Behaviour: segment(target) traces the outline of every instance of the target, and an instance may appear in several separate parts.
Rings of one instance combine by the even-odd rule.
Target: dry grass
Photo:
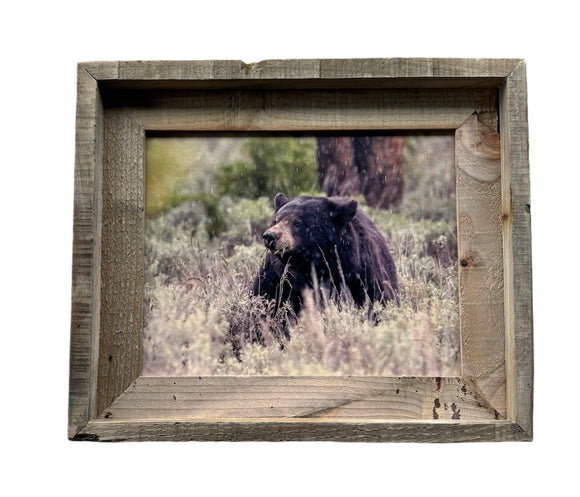
[[[457,375],[459,349],[455,263],[450,263],[449,246],[436,236],[438,247],[432,248],[426,238],[434,235],[428,231],[391,215],[390,234],[393,254],[398,269],[401,298],[401,306],[374,307],[375,319],[370,321],[368,309],[360,309],[348,300],[317,305],[312,295],[305,295],[305,310],[290,326],[291,341],[282,341],[280,332],[281,320],[269,318],[268,303],[251,295],[250,287],[265,252],[258,242],[236,246],[231,257],[227,257],[217,242],[177,236],[164,241],[162,237],[150,237],[144,335],[144,373],[151,375],[269,374],[274,375]],[[440,254],[437,258],[427,253],[438,248]],[[157,243],[166,256],[156,256]],[[156,222],[170,226],[170,220],[163,218]],[[229,246],[228,241],[220,240],[221,246]]]

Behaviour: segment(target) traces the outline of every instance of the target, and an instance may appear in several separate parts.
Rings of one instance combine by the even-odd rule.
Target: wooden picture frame
[[[533,362],[527,103],[525,61],[510,59],[358,59],[352,60],[284,60],[245,64],[239,61],[101,62],[79,64],[78,73],[69,412],[69,439],[75,440],[115,441],[128,440],[305,440],[435,442],[532,440]],[[453,130],[456,138],[457,204],[462,371],[459,377],[142,377],[141,372],[143,304],[144,156],[145,136],[148,131],[315,131],[320,130]]]

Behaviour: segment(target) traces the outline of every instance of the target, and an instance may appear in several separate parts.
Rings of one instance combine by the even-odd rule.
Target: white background
[[[537,494],[576,495],[578,463],[578,368],[579,358],[577,204],[580,187],[576,129],[578,69],[577,56],[570,45],[578,43],[577,15],[569,2],[458,1],[338,2],[192,1],[130,2],[104,0],[89,2],[10,2],[2,7],[0,33],[2,65],[0,80],[0,268],[1,424],[0,449],[2,456],[0,491],[5,495],[69,494],[88,495],[268,495],[515,495]],[[67,441],[67,413],[76,79],[76,62],[97,60],[241,59],[248,63],[270,58],[417,57],[519,57],[527,59],[528,74],[535,324],[535,440],[531,443],[436,444],[270,443],[75,443]]]

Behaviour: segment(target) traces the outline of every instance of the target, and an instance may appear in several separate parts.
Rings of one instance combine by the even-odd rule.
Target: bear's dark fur
[[[362,306],[367,302],[398,302],[398,289],[395,265],[384,239],[370,219],[361,212],[355,200],[336,197],[325,198],[321,197],[301,196],[289,200],[284,194],[278,193],[274,199],[275,211],[273,223],[263,235],[264,243],[269,250],[263,265],[254,281],[253,294],[275,302],[275,310],[288,301],[297,315],[303,307],[303,290],[308,289],[326,290],[331,298],[336,298],[347,290],[356,304]]]

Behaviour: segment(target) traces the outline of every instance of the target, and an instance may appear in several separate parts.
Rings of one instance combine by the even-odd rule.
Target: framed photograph
[[[237,61],[97,62],[78,65],[72,308],[68,437],[72,440],[307,440],[396,442],[524,441],[532,439],[533,373],[532,306],[527,108],[525,61],[513,59],[358,59],[350,60],[279,60],[248,64]]]

